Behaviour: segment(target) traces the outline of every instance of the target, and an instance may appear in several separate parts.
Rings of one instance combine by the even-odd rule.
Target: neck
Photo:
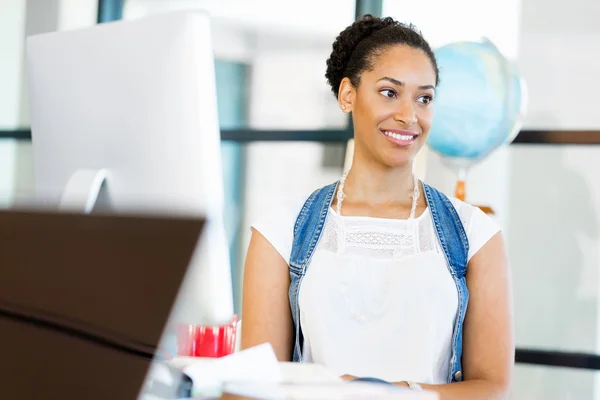
[[[345,188],[345,193],[352,196],[353,201],[364,202],[368,204],[378,204],[396,202],[405,202],[410,199],[409,194],[413,191],[414,181],[412,167],[412,163],[399,167],[390,168],[380,163],[370,162],[363,160],[355,153],[352,166],[347,178]]]

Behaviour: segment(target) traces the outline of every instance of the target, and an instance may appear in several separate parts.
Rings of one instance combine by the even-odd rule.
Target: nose
[[[400,103],[399,106],[394,115],[394,120],[401,123],[407,127],[414,125],[417,121],[417,114],[414,106],[411,99],[404,98]]]

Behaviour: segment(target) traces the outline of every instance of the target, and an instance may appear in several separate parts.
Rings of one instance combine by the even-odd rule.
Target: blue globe
[[[479,161],[504,143],[512,141],[519,130],[524,116],[526,88],[514,65],[502,55],[490,41],[484,40],[480,42],[456,42],[439,48],[435,52],[440,72],[440,83],[436,94],[434,119],[428,143],[432,149],[447,158],[468,164]]]

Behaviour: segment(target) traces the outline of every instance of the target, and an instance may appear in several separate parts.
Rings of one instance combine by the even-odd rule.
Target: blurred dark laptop
[[[196,219],[56,214],[48,213],[3,211],[0,217],[0,399],[135,399],[140,391],[204,224],[203,219]]]

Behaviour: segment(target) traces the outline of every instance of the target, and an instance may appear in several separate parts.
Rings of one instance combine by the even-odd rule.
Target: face
[[[399,44],[383,52],[376,60],[372,70],[362,72],[359,85],[355,88],[348,78],[344,78],[340,87],[339,100],[342,109],[347,112],[351,111],[355,130],[355,152],[360,152],[362,157],[367,157],[388,167],[400,167],[410,164],[427,139],[433,118],[433,99],[435,90],[436,76],[430,58],[421,50]]]

